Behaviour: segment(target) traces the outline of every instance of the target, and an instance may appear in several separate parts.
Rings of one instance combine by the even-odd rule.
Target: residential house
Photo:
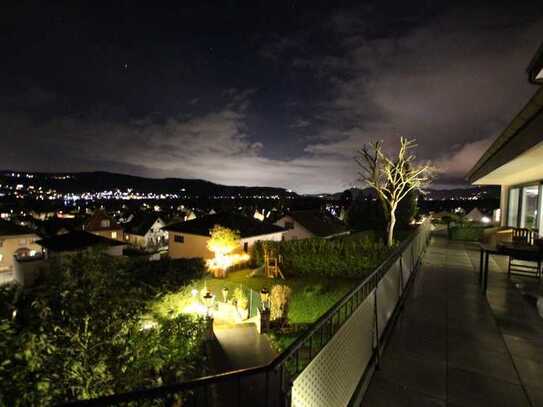
[[[347,225],[339,219],[329,213],[317,210],[301,210],[299,211],[293,211],[276,221],[275,225],[285,228],[286,230],[283,236],[285,240],[302,239],[316,237],[325,238],[329,238],[342,235],[349,234],[350,231]]]
[[[126,244],[116,239],[111,239],[97,234],[84,231],[73,231],[71,232],[49,237],[39,240],[35,242],[45,249],[47,257],[67,255],[95,249],[103,250],[108,254],[114,256],[122,256]]]
[[[542,207],[543,200],[543,87],[539,87],[529,101],[484,153],[467,175],[468,180],[473,184],[482,185],[501,185],[500,211],[501,225],[505,226],[527,228],[536,230],[543,235]],[[543,53],[540,49],[530,64],[528,71],[529,80],[536,85],[543,85]]]
[[[169,234],[169,238],[168,253],[171,258],[184,258],[201,257],[205,259],[210,259],[215,256],[207,247],[207,243],[210,237],[212,228],[217,225],[225,227],[239,232],[241,237],[240,246],[240,251],[249,252],[253,244],[257,241],[281,241],[285,230],[278,226],[259,221],[251,217],[230,213],[218,213],[213,215],[209,215],[192,220],[169,225],[165,227]]]
[[[41,238],[30,229],[5,220],[0,220],[0,284],[14,280],[14,267],[16,258],[33,258],[41,255],[43,249],[35,242]]]
[[[83,230],[91,233],[96,235],[115,240],[124,241],[124,235],[122,227],[116,222],[102,209],[97,209],[91,216],[88,220],[83,227]]]
[[[168,232],[163,229],[166,225],[162,218],[157,213],[141,213],[132,217],[131,221],[124,225],[124,231],[125,241],[134,246],[145,249],[156,250],[168,246]]]

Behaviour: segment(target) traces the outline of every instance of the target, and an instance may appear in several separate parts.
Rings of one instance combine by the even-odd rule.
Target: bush
[[[270,251],[280,254],[283,260],[282,270],[285,275],[296,276],[348,277],[353,278],[363,278],[376,268],[384,259],[389,252],[388,248],[381,242],[365,237],[357,240],[341,239],[330,240],[318,238],[277,242],[265,242]]]
[[[271,321],[280,320],[286,320],[288,315],[288,305],[292,292],[292,291],[288,286],[284,285],[273,285],[270,295],[270,300],[271,304],[270,311],[270,317]]]
[[[479,241],[483,236],[484,232],[489,226],[484,225],[472,224],[459,224],[455,225],[450,225],[448,229],[448,236],[450,240],[467,241]]]

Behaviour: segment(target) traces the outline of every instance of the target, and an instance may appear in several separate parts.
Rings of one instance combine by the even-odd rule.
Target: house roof
[[[85,225],[85,230],[90,231],[115,230],[119,230],[122,229],[120,225],[110,218],[104,210],[98,208],[92,215],[88,220]],[[101,224],[103,220],[109,220],[109,226],[105,227]]]
[[[83,250],[92,247],[102,246],[109,247],[125,245],[125,243],[116,240],[110,239],[87,232],[83,231],[75,231],[64,234],[45,238],[36,242],[43,247],[54,252],[72,251]]]
[[[293,211],[288,215],[310,232],[319,237],[325,237],[339,234],[347,232],[349,229],[341,220],[328,213],[317,210],[303,210],[299,211]]]
[[[145,235],[157,220],[162,218],[158,214],[150,213],[137,213],[132,219],[132,220],[124,225],[124,228],[127,233],[141,236],[145,236]]]
[[[0,219],[0,236],[26,235],[31,234],[35,234],[35,232],[28,228],[15,223]]]
[[[206,236],[210,236],[210,231],[216,224],[239,232],[241,238],[284,232],[283,228],[275,225],[259,221],[251,217],[230,213],[216,213],[218,214],[209,215],[184,222],[169,225],[163,228],[168,231],[185,233]]]
[[[467,173],[467,179],[473,183],[510,161],[537,144],[543,140],[543,87],[540,87],[535,94],[518,114],[514,118],[504,131],[494,141],[480,158],[471,170]]]

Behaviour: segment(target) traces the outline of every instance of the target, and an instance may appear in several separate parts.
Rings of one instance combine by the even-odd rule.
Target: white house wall
[[[290,222],[294,224],[294,229],[287,229],[284,235],[284,240],[304,239],[314,237],[314,234],[309,231],[291,217],[290,216],[286,216],[275,222],[275,225],[282,227],[286,229],[285,224],[286,222]]]

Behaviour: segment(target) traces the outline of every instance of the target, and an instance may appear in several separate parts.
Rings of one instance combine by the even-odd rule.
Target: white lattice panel
[[[374,314],[374,297],[372,293],[358,308],[349,319],[296,379],[293,384],[292,393],[292,407],[325,407],[346,406],[351,398],[371,357]]]

